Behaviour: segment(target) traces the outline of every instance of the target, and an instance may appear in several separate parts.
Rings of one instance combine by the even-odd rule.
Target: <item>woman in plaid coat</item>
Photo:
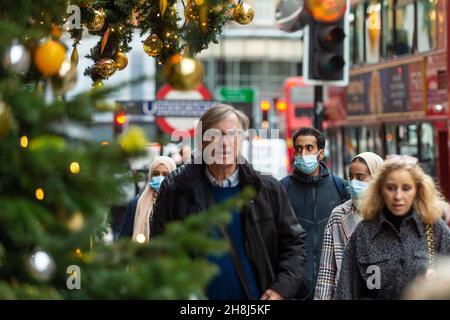
[[[369,152],[364,152],[354,157],[351,162],[349,169],[349,175],[350,183],[349,190],[352,196],[352,199],[335,208],[332,212],[324,232],[324,236],[320,266],[315,292],[315,300],[329,300],[334,299],[335,292],[344,249],[353,231],[362,219],[358,210],[359,202],[362,192],[366,189],[371,178],[383,163],[383,159],[375,153]]]

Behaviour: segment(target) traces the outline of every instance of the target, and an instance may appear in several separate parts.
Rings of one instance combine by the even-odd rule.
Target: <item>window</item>
[[[420,162],[422,167],[426,173],[434,177],[436,176],[436,161],[433,134],[433,126],[429,123],[422,123],[420,128],[421,132],[420,137],[421,141],[420,156]]]
[[[386,143],[386,153],[387,155],[392,154],[396,154],[398,153],[397,148],[397,127],[394,125],[387,125],[386,128],[386,137],[385,135]]]
[[[436,48],[437,36],[437,0],[421,0],[417,2],[417,47],[419,52],[429,51]]]
[[[383,31],[382,40],[382,57],[392,57],[394,54],[394,41],[393,37],[394,31],[394,16],[393,14],[394,0],[384,0],[382,10],[382,33]]]
[[[398,134],[399,154],[404,155],[409,155],[414,157],[419,158],[418,149],[418,139],[417,124],[411,124],[409,125],[398,125]]]
[[[364,30],[364,4],[360,3],[351,8],[350,19],[351,26],[350,29],[350,52],[351,60],[353,64],[360,64],[364,62],[364,33],[361,31]]]
[[[395,54],[398,55],[410,54],[413,53],[414,47],[414,41],[415,19],[414,9],[415,5],[414,2],[406,0],[398,0],[395,9]]]
[[[379,1],[368,1],[365,12],[365,53],[367,63],[374,63],[380,61],[380,55],[381,33],[381,5]]]
[[[349,166],[352,159],[352,158],[358,154],[358,139],[357,128],[348,128],[345,130],[344,141],[344,162],[345,170],[348,171],[348,164]]]
[[[328,146],[330,155],[331,169],[333,173],[341,177],[346,177],[347,173],[344,170],[343,166],[342,143],[342,135],[340,129],[333,129],[331,130],[327,130],[327,134],[328,134],[326,146]]]

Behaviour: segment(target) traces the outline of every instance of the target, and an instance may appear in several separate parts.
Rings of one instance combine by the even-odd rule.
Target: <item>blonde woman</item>
[[[352,233],[358,224],[362,219],[359,210],[361,198],[363,193],[368,187],[368,183],[375,174],[377,170],[383,163],[383,159],[377,154],[370,152],[364,152],[354,157],[350,163],[349,172],[349,176],[350,182],[349,191],[353,199],[351,199],[333,209],[328,222],[325,228],[321,257],[320,267],[317,280],[314,299],[319,300],[332,300],[334,296],[344,249]]]
[[[425,174],[418,164],[416,158],[405,156],[391,156],[379,170],[377,176],[370,183],[361,207],[361,213],[364,219],[355,229],[345,249],[336,292],[336,299],[396,299],[401,298],[402,292],[409,283],[417,277],[426,275],[432,267],[435,255],[450,255],[450,233],[449,229],[441,218],[442,212],[441,196],[437,189],[431,177]]]
[[[130,237],[131,236],[134,241],[139,237],[139,241],[149,241],[150,229],[149,225],[153,210],[153,207],[158,195],[160,186],[165,177],[169,175],[169,173],[175,170],[176,166],[175,162],[172,158],[164,156],[157,157],[150,165],[148,176],[148,182],[143,192],[137,197],[130,202],[125,213],[120,233],[120,237],[126,236]]]

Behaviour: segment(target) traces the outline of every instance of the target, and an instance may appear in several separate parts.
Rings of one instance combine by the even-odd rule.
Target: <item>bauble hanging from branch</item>
[[[2,58],[3,66],[6,70],[11,71],[18,74],[25,74],[28,72],[31,62],[31,55],[28,49],[23,45],[17,41],[13,41],[10,47],[7,48],[4,53]]]
[[[194,90],[201,86],[203,82],[204,74],[203,67],[201,63],[197,60],[193,58],[189,57],[182,56],[181,54],[177,54],[168,59],[169,60],[165,63],[163,71],[166,81],[171,85],[173,89],[183,91]]]
[[[126,67],[128,63],[128,59],[126,55],[122,52],[121,51],[117,51],[114,57],[114,60],[116,64],[118,70],[122,70]]]
[[[112,59],[108,58],[104,58],[99,61],[96,66],[96,70],[99,76],[100,75],[104,79],[108,78],[114,74],[117,69],[117,65],[115,61]]]
[[[155,57],[159,56],[163,47],[163,43],[156,34],[151,34],[143,43],[143,48],[146,53],[150,56]]]
[[[94,19],[90,22],[87,25],[88,30],[92,32],[100,31],[104,26],[105,25],[105,21],[106,19],[105,14],[103,11],[95,10],[94,13]]]
[[[63,44],[58,41],[54,40],[49,40],[44,43],[37,48],[34,54],[34,61],[37,68],[44,76],[51,76],[56,75],[59,71],[61,66],[65,59],[66,49]]]
[[[254,17],[254,9],[249,4],[245,3],[239,3],[234,9],[233,16],[233,20],[240,24],[245,25],[251,23]]]

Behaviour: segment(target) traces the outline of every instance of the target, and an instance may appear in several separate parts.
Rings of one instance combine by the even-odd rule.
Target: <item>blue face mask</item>
[[[156,176],[151,178],[148,184],[150,185],[148,186],[154,190],[154,191],[159,192],[160,186],[162,182],[165,178],[164,176]]]
[[[315,155],[295,156],[294,167],[304,173],[308,175],[309,175],[315,171],[319,164],[317,157],[319,153]]]
[[[368,183],[366,182],[354,179],[350,181],[350,186],[347,187],[348,190],[351,194],[352,199],[360,199],[362,195],[362,194],[368,187]]]

